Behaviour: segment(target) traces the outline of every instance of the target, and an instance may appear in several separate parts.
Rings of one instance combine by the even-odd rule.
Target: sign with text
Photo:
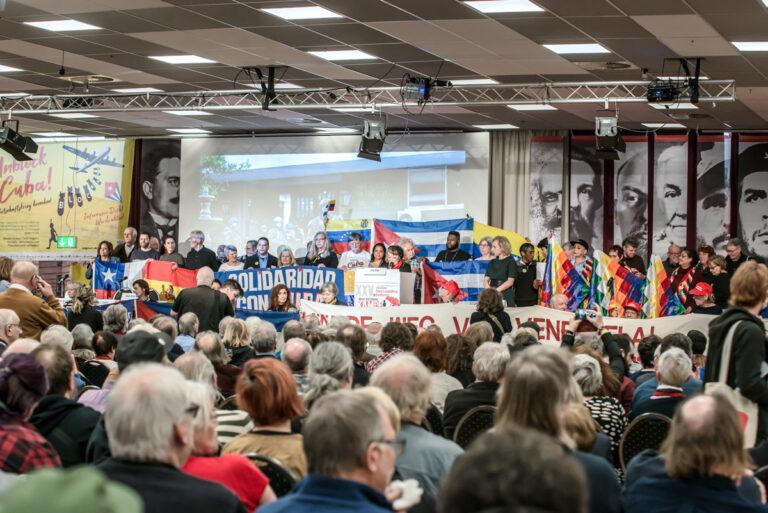
[[[400,272],[396,270],[379,268],[362,268],[354,270],[354,307],[372,307],[395,306],[400,305]]]

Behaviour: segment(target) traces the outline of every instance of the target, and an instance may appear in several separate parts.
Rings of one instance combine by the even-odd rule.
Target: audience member
[[[152,249],[150,245],[151,234],[142,231],[139,235],[138,243],[139,247],[134,249],[131,253],[130,257],[130,261],[153,260],[157,260],[160,256],[157,250]]]
[[[30,354],[34,349],[40,345],[40,342],[36,340],[27,338],[19,338],[5,350],[2,357],[8,356],[12,354]]]
[[[689,330],[687,334],[692,344],[692,356],[693,374],[703,380],[704,378],[704,371],[706,364],[706,351],[708,343],[707,336],[702,332],[698,330]]]
[[[136,249],[136,245],[138,234],[136,228],[128,226],[123,232],[123,242],[119,243],[115,248],[112,256],[118,258],[121,263],[125,263],[130,262],[132,252]]]
[[[637,351],[642,368],[629,376],[638,386],[648,379],[650,379],[655,376],[654,355],[656,348],[661,344],[661,338],[656,335],[649,335],[641,340],[637,347]]]
[[[94,334],[93,330],[86,324],[78,324],[71,332],[73,340],[72,351],[78,365],[82,362],[96,359],[96,355],[92,345]]]
[[[236,279],[230,278],[223,282],[218,290],[226,296],[229,300],[232,306],[233,310],[237,309],[238,299],[244,296],[244,291],[242,287]]]
[[[309,386],[309,379],[308,374],[310,358],[312,354],[312,348],[308,342],[300,338],[291,338],[286,341],[281,354],[282,361],[288,366],[291,371],[299,393],[302,397],[306,392]]]
[[[73,398],[76,393],[74,376],[76,371],[72,357],[66,350],[59,346],[42,344],[31,353],[45,370],[49,385],[48,393],[41,399],[29,420],[54,448],[60,457],[63,466],[68,467],[86,463],[86,448],[90,437],[101,416],[98,412],[74,401]]]
[[[707,350],[704,383],[716,382],[721,378],[720,371],[725,353],[731,355],[728,367],[727,384],[741,393],[745,398],[757,403],[759,410],[757,440],[764,440],[768,434],[768,383],[763,379],[766,359],[766,346],[765,325],[760,317],[760,312],[765,306],[768,295],[768,267],[753,261],[742,261],[731,279],[731,307],[709,324],[709,344]],[[724,350],[729,334],[731,334],[732,352]]]
[[[298,311],[297,307],[292,303],[290,289],[284,284],[277,284],[271,290],[268,311],[287,312],[294,312]]]
[[[235,318],[234,316],[225,316],[219,321],[218,328],[218,332],[221,337],[223,337],[226,330],[229,325]],[[254,325],[255,326],[257,325],[262,321],[258,320]],[[249,332],[252,330],[249,326]]]
[[[101,312],[95,310],[93,306],[96,302],[96,298],[94,292],[89,286],[79,285],[76,290],[76,295],[72,303],[67,319],[68,325],[71,330],[80,323],[87,324],[95,332],[103,330],[103,320]]]
[[[277,344],[277,332],[275,327],[271,322],[262,321],[251,331],[251,344],[255,353],[253,358],[276,358]]]
[[[471,314],[470,320],[470,324],[485,321],[489,323],[493,331],[493,340],[499,343],[503,334],[512,331],[512,325],[510,317],[504,310],[504,306],[502,302],[502,295],[495,289],[488,289],[482,291],[478,299],[477,310]]]
[[[446,398],[443,419],[443,426],[446,437],[453,439],[455,429],[462,417],[473,408],[484,405],[496,406],[496,397],[500,382],[503,377],[510,359],[510,354],[504,345],[490,342],[485,342],[476,349],[473,356],[472,370],[475,377],[475,382],[470,384],[464,389],[451,391]]]
[[[192,351],[194,347],[195,339],[200,330],[199,320],[196,314],[192,312],[188,312],[179,316],[178,327],[179,334],[174,341],[186,352]]]
[[[338,267],[338,260],[337,256],[333,251],[328,240],[327,232],[321,231],[315,234],[313,241],[308,247],[307,255],[304,261],[304,265],[311,266],[335,268]]]
[[[256,246],[256,252],[252,255],[246,258],[244,264],[244,268],[247,269],[257,268],[264,269],[271,268],[279,266],[278,258],[273,255],[269,254],[269,241],[265,236],[258,239]],[[295,265],[295,258],[294,261],[292,265]]]
[[[307,330],[302,322],[298,320],[288,320],[283,326],[281,334],[284,342],[294,338],[306,339],[307,334]]]
[[[0,309],[0,357],[2,355],[9,345],[16,341],[21,336],[21,331],[20,320],[16,312],[10,309],[2,308],[4,309]]]
[[[171,314],[176,317],[188,312],[196,313],[201,331],[217,330],[220,320],[226,316],[234,316],[234,310],[228,298],[222,292],[213,290],[210,286],[214,276],[212,269],[208,267],[203,267],[198,269],[197,278],[197,287],[182,290],[174,301]]]
[[[95,354],[95,359],[100,363],[109,369],[117,368],[117,364],[114,360],[114,356],[118,345],[118,338],[111,332],[105,331],[95,332],[92,340],[92,344]]]
[[[469,344],[473,344],[478,347],[485,342],[494,341],[494,332],[490,323],[486,321],[482,321],[470,324],[463,336],[467,339]]]
[[[453,334],[446,337],[447,347],[446,373],[459,381],[465,388],[476,380],[472,371],[473,365],[473,355],[477,347],[476,342],[458,334]],[[433,326],[438,327],[432,324],[429,328]]]
[[[159,259],[161,261],[168,261],[173,263],[180,267],[184,267],[185,263],[185,259],[178,251],[178,247],[176,239],[171,235],[166,235],[163,239],[163,244],[161,253]]]
[[[313,349],[319,345],[324,342],[330,341],[331,337],[319,330],[312,330],[307,333],[306,339],[310,344]]]
[[[270,488],[268,479],[246,456],[232,453],[218,456],[219,447],[217,436],[217,418],[214,411],[214,391],[209,385],[198,382],[186,382],[187,402],[200,407],[193,418],[193,437],[192,454],[181,469],[185,473],[207,481],[220,483],[239,498],[248,512],[254,512],[258,506],[273,502],[276,498],[274,491]]]
[[[659,356],[656,373],[657,380],[659,384],[651,397],[637,403],[630,413],[630,420],[645,413],[657,413],[672,418],[678,406],[685,398],[682,387],[683,383],[690,377],[692,364],[690,358],[680,348],[671,347]]]
[[[428,331],[424,331],[417,336],[414,344],[413,353],[427,368],[430,372],[430,402],[442,413],[444,409],[445,399],[449,392],[463,389],[463,385],[455,378],[446,373],[448,345],[442,334]]]
[[[223,447],[222,454],[233,453],[247,454],[256,453],[277,459],[300,477],[307,475],[307,464],[303,446],[303,435],[291,433],[291,420],[304,414],[304,409],[289,368],[275,359],[253,359],[246,362],[243,372],[237,383],[237,403],[239,408],[247,412],[251,417],[254,427],[250,432],[239,435]]]
[[[410,331],[404,324],[395,322],[389,322],[381,329],[379,344],[382,353],[366,364],[366,370],[371,374],[382,364],[387,360],[405,351],[409,351],[413,345],[413,338]]]
[[[0,293],[0,308],[13,310],[20,318],[21,337],[39,339],[43,330],[54,324],[66,326],[67,322],[65,313],[49,284],[40,278],[37,266],[27,261],[17,261],[12,268],[10,278],[11,284],[5,292]],[[42,299],[32,293],[37,291],[42,295]]]
[[[229,357],[218,333],[213,331],[205,331],[198,334],[196,338],[194,349],[203,353],[213,365],[216,375],[216,382],[219,392],[226,397],[234,395],[237,381],[242,372],[242,368],[229,363]]]
[[[201,406],[188,403],[184,378],[178,371],[155,364],[135,365],[124,374],[116,385],[110,397],[105,415],[105,424],[112,456],[97,467],[109,478],[126,485],[138,492],[144,501],[145,513],[166,513],[171,512],[200,513],[213,511],[222,512],[245,512],[245,508],[236,496],[217,483],[196,478],[180,471],[193,449],[194,438],[193,421]]]
[[[11,272],[14,262],[11,258],[2,256],[0,259],[0,292],[3,292],[9,288],[10,284],[10,278]]]
[[[512,424],[538,431],[551,437],[556,440],[562,440],[564,433],[564,417],[568,401],[567,390],[571,381],[571,372],[567,353],[542,346],[534,346],[522,351],[510,362],[501,386],[495,425],[495,430],[502,430]],[[589,509],[591,513],[618,512],[622,510],[619,482],[615,471],[605,459],[591,454],[568,450],[568,454],[581,464],[586,476],[588,493]],[[567,457],[562,461],[568,461]]]
[[[744,241],[738,238],[731,238],[726,245],[726,270],[729,276],[734,276],[736,271],[742,264],[750,259],[744,251],[745,245]]]
[[[45,344],[58,345],[71,352],[73,347],[74,339],[71,332],[66,327],[56,324],[54,324],[45,329],[40,336],[40,343]]]
[[[152,289],[147,281],[143,279],[136,279],[132,284],[132,290],[136,296],[136,300],[145,302],[150,301],[159,301],[159,297],[158,292]]]
[[[220,272],[236,271],[243,270],[244,266],[243,262],[239,260],[236,246],[232,245],[226,245],[225,250],[226,260],[220,266],[218,270]]]
[[[260,509],[265,513],[336,513],[344,511],[355,511],[373,513],[391,513],[392,506],[384,494],[395,470],[395,461],[402,446],[395,437],[396,431],[384,408],[364,394],[346,391],[333,393],[319,400],[306,420],[303,429],[309,476],[297,486],[294,492]]]
[[[229,357],[229,363],[236,366],[241,367],[250,359],[255,356],[254,350],[251,346],[251,336],[245,323],[243,320],[234,318],[226,325],[222,339],[224,345]]]
[[[532,430],[510,425],[501,430],[485,434],[473,442],[467,453],[459,457],[449,474],[440,492],[437,511],[441,513],[511,512],[587,513],[587,481],[578,462],[568,457],[562,447],[549,437]]]
[[[660,454],[650,450],[644,451],[632,459],[627,470],[625,505],[625,513],[674,513],[685,511],[709,513],[732,512],[765,512],[765,491],[756,494],[760,503],[747,500],[742,492],[748,484],[754,486],[754,478],[748,477],[749,459],[744,448],[744,440],[737,412],[728,400],[720,396],[699,395],[686,401],[678,408]]]
[[[193,230],[190,234],[188,240],[190,246],[190,250],[185,258],[185,268],[193,270],[198,270],[206,267],[214,271],[218,271],[220,264],[215,252],[203,245],[205,238],[204,233],[199,230]]]
[[[352,385],[353,372],[354,368],[350,349],[338,342],[329,341],[319,345],[313,351],[310,357],[308,372],[309,384],[303,398],[306,409],[310,412],[313,405],[320,397],[341,389],[350,389]]]
[[[676,347],[683,350],[688,357],[692,360],[692,344],[690,339],[685,334],[679,333],[672,333],[664,337],[656,350],[655,361],[656,365],[659,356],[671,347]],[[635,392],[632,403],[633,410],[640,401],[650,398],[658,386],[658,381],[655,375],[638,386]],[[685,396],[690,397],[700,392],[703,387],[702,382],[694,377],[691,370],[691,374],[687,380],[682,386]]]
[[[567,295],[558,293],[553,295],[550,301],[549,307],[555,310],[562,311],[570,311],[569,304],[569,300]]]
[[[0,470],[16,474],[24,474],[40,468],[61,466],[61,461],[55,449],[35,428],[28,420],[38,404],[48,391],[49,383],[44,369],[34,356],[26,354],[11,354],[4,356],[0,366],[0,431]]]
[[[103,314],[104,328],[105,331],[109,331],[117,336],[121,336],[125,333],[129,318],[126,308],[120,304],[114,304],[107,307]]]
[[[352,384],[356,387],[359,386],[367,386],[370,376],[366,369],[364,360],[365,360],[367,341],[366,333],[361,327],[355,324],[349,324],[338,329],[335,339],[342,343],[349,348],[352,354],[354,367]]]
[[[704,281],[700,281],[690,290],[689,294],[692,298],[694,303],[692,307],[691,313],[695,313],[713,315],[720,315],[724,309],[714,303],[714,295],[712,286]]]
[[[463,451],[458,445],[421,427],[430,402],[430,372],[415,356],[406,354],[397,356],[383,363],[371,376],[371,384],[384,390],[399,408],[403,424],[398,439],[404,446],[403,453],[396,459],[396,466],[400,477],[404,479],[417,479],[427,498],[436,497],[440,481],[446,477],[455,460]]]

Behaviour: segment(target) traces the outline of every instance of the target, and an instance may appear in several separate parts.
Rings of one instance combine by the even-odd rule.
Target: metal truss
[[[125,94],[97,94],[11,97],[0,97],[0,113],[13,115],[88,112],[134,112],[164,110],[196,110],[217,111],[259,109],[264,105],[265,95],[257,90],[222,90],[167,93]],[[428,105],[445,106],[487,106],[517,104],[641,103],[645,103],[649,81],[621,81],[617,82],[575,82],[443,87],[433,89]],[[270,109],[312,109],[369,108],[373,110],[391,107],[416,107],[417,103],[413,101],[404,102],[400,87],[377,87],[362,89],[347,88],[333,89],[298,89],[287,91],[278,91],[269,104]],[[701,80],[700,85],[699,102],[735,101],[735,80]],[[687,89],[685,90],[680,99],[681,103],[689,100]]]

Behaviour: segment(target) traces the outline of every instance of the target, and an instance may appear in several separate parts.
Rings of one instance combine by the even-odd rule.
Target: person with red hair
[[[448,360],[448,345],[444,336],[438,331],[424,331],[417,336],[414,343],[413,353],[431,372],[430,380],[431,386],[431,401],[442,413],[448,393],[454,390],[464,389],[462,383],[446,372]]]
[[[292,302],[290,297],[291,293],[289,288],[284,284],[277,284],[272,288],[270,296],[270,302],[268,310],[270,311],[289,312],[294,312],[298,311],[296,307]]]
[[[439,289],[439,296],[442,303],[449,303],[456,304],[464,299],[466,295],[455,281],[451,280],[443,283]]]

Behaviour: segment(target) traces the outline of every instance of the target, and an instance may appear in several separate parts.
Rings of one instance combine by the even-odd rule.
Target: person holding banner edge
[[[511,254],[511,245],[508,239],[503,236],[495,236],[492,241],[491,251],[495,258],[489,261],[488,268],[485,275],[483,284],[484,288],[493,288],[501,293],[507,307],[515,307],[515,297],[514,284],[518,274],[518,267],[514,259]]]

